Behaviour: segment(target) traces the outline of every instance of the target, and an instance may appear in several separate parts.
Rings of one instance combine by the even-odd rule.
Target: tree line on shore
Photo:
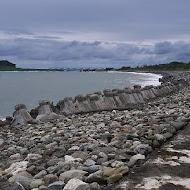
[[[189,63],[179,62],[175,62],[177,61],[173,62],[172,62],[164,64],[157,64],[149,65],[145,65],[134,67],[126,66],[122,66],[122,67],[118,69],[113,68],[109,67],[111,68],[100,69],[98,70],[105,71],[186,71],[190,70],[190,61]],[[83,71],[97,71],[97,69],[86,69]]]
[[[178,62],[176,61],[164,64],[159,64],[145,65],[134,67],[126,66],[122,66],[122,67],[117,69],[115,68],[110,67],[108,68],[92,68],[94,69],[89,68],[85,69],[81,68],[77,69],[68,69],[60,68],[46,69],[42,69],[24,68],[17,68],[16,65],[6,60],[1,60],[0,63],[0,71],[73,71],[75,70],[87,72],[90,71],[186,71],[190,70],[190,62],[186,63],[182,62]]]

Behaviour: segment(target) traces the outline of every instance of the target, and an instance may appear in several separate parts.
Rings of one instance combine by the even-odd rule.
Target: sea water
[[[127,87],[131,87],[136,84],[143,85],[141,86],[150,85],[158,85],[160,84],[158,80],[162,76],[156,74],[146,73],[124,72],[84,72],[44,72],[14,72],[0,72],[0,117],[11,116],[14,110],[14,106],[21,103],[25,104],[29,110],[33,108],[37,107],[39,100],[46,99],[51,101],[55,104],[60,100],[66,97],[73,97],[79,94],[83,94],[92,93],[97,91],[101,91],[105,89],[122,88]]]

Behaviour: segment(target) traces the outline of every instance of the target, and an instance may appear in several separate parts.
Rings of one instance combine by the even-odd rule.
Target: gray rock
[[[25,124],[34,122],[34,120],[31,116],[27,110],[25,105],[23,104],[18,104],[20,105],[16,105],[15,108],[16,111],[13,114],[13,119],[12,124],[13,126],[20,125],[27,125]]]
[[[33,180],[30,184],[30,188],[32,189],[37,188],[40,186],[45,184],[43,180],[41,179],[37,179]]]
[[[136,153],[144,154],[148,155],[147,154],[152,151],[152,147],[151,147],[147,144],[141,144],[137,146],[134,150]]]
[[[21,184],[17,183],[10,183],[7,181],[5,182],[0,182],[0,189],[3,190],[23,190],[24,188]]]
[[[0,140],[0,147],[3,145],[4,141],[1,137]]]
[[[21,158],[21,157],[20,153],[17,153],[12,155],[11,154],[10,159],[15,160],[17,160]]]
[[[96,172],[89,175],[86,179],[87,182],[90,183],[96,182],[100,185],[104,185],[107,184],[107,180],[105,179],[103,175],[103,171],[100,170]]]
[[[43,170],[39,172],[39,173],[34,176],[34,179],[38,179],[43,178],[46,174],[47,176],[47,174],[46,170]]]
[[[25,160],[31,161],[32,162],[38,160],[42,158],[42,155],[38,154],[28,154]]]
[[[90,190],[102,190],[101,186],[96,182],[94,182],[90,184]]]
[[[59,167],[57,166],[51,166],[47,168],[47,172],[50,174],[56,173],[59,169]]]
[[[27,166],[28,162],[26,161],[22,161],[20,162],[16,162],[12,164],[11,165],[8,169],[5,170],[6,173],[11,173],[9,174],[15,175],[20,172],[25,171],[26,171]]]
[[[75,179],[70,179],[66,185],[65,186],[63,190],[90,190],[90,188],[89,184],[85,183],[82,181],[78,179],[74,178]]]
[[[95,161],[91,159],[87,159],[84,163],[85,166],[91,166],[96,164],[96,162]]]
[[[123,166],[125,165],[125,163],[120,161],[113,161],[115,162],[111,163],[111,165],[113,168]]]
[[[110,127],[115,128],[120,128],[121,126],[121,124],[119,122],[115,121],[113,121],[110,126]]]
[[[163,135],[159,134],[155,134],[154,136],[155,140],[156,140],[162,143],[166,141],[166,139]]]
[[[45,175],[43,179],[44,179],[45,184],[48,185],[59,180],[59,179],[56,175],[52,174],[47,174],[49,175]]]
[[[9,182],[13,183],[17,183],[22,185],[25,189],[26,190],[30,190],[30,184],[32,180],[32,175],[26,172],[21,172],[15,175],[10,178],[9,177]]]
[[[60,116],[55,113],[48,113],[50,114],[38,115],[36,119],[37,120],[44,122],[47,122],[52,120],[56,120],[60,118]]]
[[[59,119],[60,117],[60,116],[53,112],[50,104],[50,101],[46,100],[41,100],[40,102],[39,100],[38,115],[36,119],[37,120],[41,121],[46,122],[53,120]]]
[[[48,190],[62,190],[65,185],[66,184],[62,181],[57,181],[53,183],[52,183],[48,186]]]
[[[173,134],[169,132],[167,132],[162,135],[167,139],[171,138],[172,136],[173,138]]]
[[[172,125],[176,128],[174,129],[179,130],[182,129],[185,125],[186,127],[187,122],[177,121],[175,122],[172,123]]]
[[[88,173],[82,170],[70,170],[68,171],[67,171],[63,173],[60,174],[59,179],[60,181],[64,181],[65,182],[71,179],[72,178],[79,178],[80,179],[84,177],[84,176]]]
[[[145,158],[145,156],[140,154],[135,154],[137,155],[132,156],[129,162],[128,163],[129,168],[130,167],[134,165],[138,160],[144,160]]]

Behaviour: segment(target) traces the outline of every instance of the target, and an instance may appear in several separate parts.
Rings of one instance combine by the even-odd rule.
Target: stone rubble
[[[37,111],[33,111],[34,116],[36,113],[36,118],[32,118],[25,106],[16,107],[13,120],[12,125],[8,124],[1,126],[0,135],[0,187],[8,190],[15,189],[19,190],[23,189],[44,190],[91,190],[112,189],[112,185],[116,183],[129,173],[135,165],[140,165],[146,161],[151,153],[161,147],[167,140],[172,138],[178,131],[187,125],[190,120],[190,114],[189,110],[190,104],[190,88],[187,86],[178,88],[181,83],[177,83],[178,91],[162,97],[157,98],[138,107],[128,110],[116,110],[110,111],[92,112],[84,114],[62,115],[56,114],[49,101],[41,101]],[[141,88],[136,85],[135,90]],[[82,100],[79,96],[77,101]],[[181,80],[186,85],[185,80]],[[13,178],[19,180],[9,180]]]

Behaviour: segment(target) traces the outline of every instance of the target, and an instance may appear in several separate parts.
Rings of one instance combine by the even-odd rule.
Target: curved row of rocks
[[[190,120],[190,115],[189,110],[190,104],[189,87],[182,88],[182,84],[187,86],[188,82],[187,78],[176,83],[178,90],[174,93],[144,104],[144,106],[130,110],[122,110],[104,111],[96,113],[92,113],[64,116],[52,112],[52,106],[46,101],[40,101],[40,111],[35,121],[31,116],[24,105],[17,106],[14,115],[18,114],[21,119],[25,116],[30,123],[26,122],[24,125],[12,126],[7,123],[2,126],[0,132],[0,189],[8,190],[89,190],[114,189],[112,184],[117,182],[134,167],[145,160],[151,152],[158,148],[186,125]],[[49,122],[45,121],[49,118]]]
[[[188,75],[183,73],[184,74],[177,74],[167,77],[160,79],[162,84],[158,86],[146,86],[142,89],[140,85],[135,85],[133,89],[128,88],[122,89],[104,90],[102,95],[101,91],[93,94],[89,94],[85,96],[79,95],[74,98],[75,99],[70,98],[66,98],[58,102],[55,107],[50,101],[45,100],[39,101],[39,106],[31,111],[30,114],[27,110],[25,105],[21,104],[15,106],[15,111],[13,115],[14,119],[13,120],[12,125],[23,125],[28,123],[32,123],[38,121],[47,121],[57,119],[62,115],[66,115],[86,113],[102,111],[121,110],[137,108],[148,102],[149,102],[157,98],[162,97],[168,95],[177,91],[181,88],[185,86],[189,85],[189,80]]]

